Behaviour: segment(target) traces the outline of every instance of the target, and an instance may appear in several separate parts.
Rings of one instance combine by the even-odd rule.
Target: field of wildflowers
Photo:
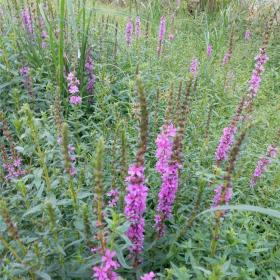
[[[255,5],[255,1],[199,1],[166,1],[20,0],[0,0],[0,266],[0,280],[51,279],[143,280],[162,279],[241,279],[280,279],[280,168],[279,150],[280,128],[280,47],[279,8],[276,3]]]

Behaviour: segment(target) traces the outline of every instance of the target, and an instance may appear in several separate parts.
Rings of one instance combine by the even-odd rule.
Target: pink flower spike
[[[137,38],[140,38],[141,36],[141,20],[139,16],[137,16],[135,20],[135,34]]]
[[[228,155],[228,154],[233,143],[234,137],[236,133],[237,129],[237,128],[233,126],[231,126],[224,128],[223,133],[223,134],[220,139],[220,141],[215,154],[216,156],[216,161],[219,162],[220,162],[227,159]]]
[[[207,49],[207,56],[210,57],[211,57],[212,53],[212,51],[213,49],[211,44],[208,44]]]
[[[131,46],[132,40],[133,28],[133,24],[130,18],[127,23],[125,32],[126,42],[128,46]]]
[[[266,156],[262,156],[257,163],[257,165],[254,171],[250,182],[250,186],[253,187],[255,186],[258,180],[263,174],[266,170],[268,166],[272,163],[272,159],[276,157],[278,151],[276,147],[272,145],[268,146],[268,147]]]
[[[83,99],[79,96],[72,95],[70,98],[70,103],[74,105],[78,105],[81,104],[82,100]]]
[[[155,277],[156,276],[154,272],[151,272],[147,273],[140,277],[142,278],[139,279],[144,280],[153,280]]]
[[[252,32],[251,34],[250,30],[247,29],[245,32],[244,37],[245,40],[248,41],[251,39]]]
[[[189,69],[190,73],[194,74],[193,75],[193,76],[197,76],[198,70],[199,62],[197,58],[193,58]]]

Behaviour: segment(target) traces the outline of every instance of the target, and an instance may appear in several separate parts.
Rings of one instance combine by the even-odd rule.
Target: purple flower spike
[[[77,95],[76,97],[76,95],[72,95],[70,98],[70,100],[69,100],[71,104],[76,105],[78,105],[82,103],[82,98],[81,97]]]
[[[30,71],[29,67],[25,66],[21,68],[20,69],[19,71],[21,76],[23,77],[27,77],[28,76]]]
[[[250,30],[246,30],[244,35],[244,39],[247,41],[249,41],[251,38],[252,32],[251,34]]]
[[[133,28],[133,24],[130,18],[127,23],[125,32],[126,42],[128,46],[131,46],[132,40]]]
[[[211,44],[208,44],[207,49],[207,56],[210,57],[212,56],[212,53],[213,49]]]
[[[30,12],[28,8],[25,8],[22,12],[22,19],[25,29],[31,34],[33,34],[34,30],[33,32],[32,18]]]
[[[266,170],[269,164],[270,165],[272,163],[272,159],[276,157],[277,155],[278,150],[275,146],[271,145],[270,145],[267,150],[267,152],[266,156],[261,157],[258,162],[251,179],[250,183],[251,187],[254,187],[256,184],[258,180],[263,174]]]
[[[162,46],[164,38],[166,31],[166,17],[164,16],[162,16],[160,20],[159,30],[158,39],[158,47],[157,52],[158,50],[158,55],[160,55],[162,51]]]
[[[172,125],[174,124],[164,125],[161,132],[158,136],[156,141],[157,147],[156,156],[158,160],[156,164],[156,170],[161,174],[162,183],[158,197],[158,204],[156,209],[155,222],[155,227],[159,235],[159,236],[163,236],[165,232],[164,222],[171,217],[174,200],[175,200],[178,187],[179,177],[179,170],[180,166],[175,163],[170,163],[173,151],[173,141],[176,134],[176,128]]]
[[[199,62],[197,58],[193,58],[189,69],[190,73],[194,74],[193,75],[193,76],[197,76],[198,70]]]
[[[231,58],[231,53],[228,51],[227,51],[224,56],[222,64],[224,65],[228,64],[228,63]]]
[[[227,187],[227,189],[224,185],[220,185],[214,190],[215,194],[213,200],[212,207],[216,207],[221,206],[225,204],[227,205],[231,200],[233,195],[232,186]]]
[[[261,47],[260,52],[256,58],[255,57],[256,62],[255,67],[252,73],[251,79],[249,83],[249,90],[245,104],[245,108],[246,108],[250,107],[259,90],[261,82],[261,76],[263,73],[265,69],[264,66],[265,64],[268,60],[269,59],[266,53],[264,48],[262,48]]]
[[[140,38],[141,36],[141,20],[139,16],[137,16],[135,20],[135,32],[136,38]]]
[[[113,271],[120,267],[119,263],[115,260],[114,259],[116,255],[116,252],[106,249],[104,254],[101,259],[101,264],[98,266],[94,266],[93,269],[93,279],[100,280],[118,280],[119,278],[118,274],[115,272]]]
[[[111,207],[113,208],[116,207],[117,203],[119,200],[119,191],[116,189],[112,189],[111,191],[107,193],[107,197],[108,195],[111,199],[108,204],[110,208]]]
[[[80,82],[75,76],[73,72],[70,72],[67,77],[68,85],[68,90],[70,94],[72,94],[69,100],[71,104],[76,105],[81,104],[82,100],[81,96],[78,95],[79,91],[79,87]]]
[[[218,146],[215,154],[217,163],[227,159],[228,155],[228,154],[233,143],[234,137],[236,133],[237,129],[235,126],[231,126],[224,128],[223,133],[223,135],[222,135]]]
[[[155,277],[156,276],[154,272],[151,272],[147,273],[140,277],[142,278],[139,279],[144,280],[153,280]]]
[[[132,244],[130,248],[131,253],[137,257],[143,250],[144,236],[144,228],[145,222],[143,216],[146,209],[146,201],[148,192],[148,188],[145,186],[144,167],[136,164],[132,164],[129,168],[128,172],[128,176],[126,179],[127,183],[127,187],[125,199],[125,208],[124,212],[126,217],[130,222],[131,224],[127,232],[127,237],[131,240]]]

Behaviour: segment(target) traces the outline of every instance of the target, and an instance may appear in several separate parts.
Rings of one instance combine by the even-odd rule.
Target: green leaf
[[[23,214],[23,218],[35,213],[43,211],[42,210],[42,204],[40,204],[36,206],[34,207],[33,207]]]
[[[52,279],[47,273],[39,271],[36,271],[35,274],[40,278],[38,279],[51,280]]]
[[[116,249],[116,252],[118,260],[122,267],[127,269],[131,269],[133,268],[129,266],[126,262],[124,258],[122,250],[118,249]]]
[[[180,268],[176,266],[176,265],[171,262],[171,264],[174,276],[178,279],[181,280],[185,280],[190,279],[190,275],[189,275],[187,270],[186,267],[180,267]]]
[[[205,210],[197,215],[196,218],[207,213],[209,213],[221,210],[232,210],[245,211],[261,213],[262,214],[277,218],[280,218],[280,211],[274,210],[270,208],[266,208],[257,206],[247,205],[224,205],[226,206],[221,206]]]

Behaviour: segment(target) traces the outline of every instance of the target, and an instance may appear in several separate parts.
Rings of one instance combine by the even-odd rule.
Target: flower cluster
[[[251,34],[250,30],[247,29],[245,32],[244,37],[245,40],[248,41],[251,39],[252,33]]]
[[[234,137],[236,133],[237,129],[235,126],[232,125],[228,127],[224,127],[223,134],[220,139],[218,147],[217,147],[215,155],[217,163],[227,159],[228,155],[229,152],[234,140]]]
[[[119,201],[119,191],[116,189],[114,188],[110,190],[107,194],[107,196],[111,198],[111,199],[108,204],[110,208],[111,207],[115,207],[116,206],[118,201]]]
[[[23,77],[27,77],[28,76],[30,71],[29,67],[25,66],[21,68],[20,69],[19,71],[21,76]]]
[[[153,280],[155,277],[156,276],[154,272],[151,272],[147,273],[140,277],[142,278],[139,279],[144,280]]]
[[[225,187],[225,185],[220,185],[214,190],[215,194],[213,200],[212,206],[215,207],[220,206],[224,204],[228,204],[231,201],[233,193],[232,190],[232,186],[230,185],[229,187]]]
[[[92,93],[94,89],[95,81],[96,78],[93,71],[94,71],[94,63],[92,57],[89,55],[88,54],[86,62],[85,67],[86,72],[89,78],[87,85],[87,91],[90,93]]]
[[[255,67],[252,74],[251,79],[249,83],[249,99],[251,100],[256,97],[257,94],[259,90],[261,81],[261,75],[264,71],[265,70],[264,66],[265,64],[268,60],[269,59],[263,48],[261,48],[260,51],[259,55],[255,58],[256,62]]]
[[[229,60],[230,60],[232,55],[230,51],[227,51],[224,56],[222,64],[224,65],[228,64]]]
[[[135,20],[135,32],[136,38],[142,37],[141,36],[141,20],[139,16],[137,16]]]
[[[22,159],[19,157],[15,157],[17,158],[10,158],[9,161],[4,162],[3,165],[4,170],[8,173],[7,174],[5,177],[6,181],[7,180],[15,179],[25,174],[26,172],[21,167],[22,163]]]
[[[157,52],[158,50],[158,55],[160,55],[162,51],[162,45],[166,31],[166,17],[164,16],[162,16],[160,20],[159,30],[158,37],[158,47]]]
[[[33,29],[32,19],[31,14],[28,8],[24,8],[26,9],[22,10],[22,19],[24,26],[29,33],[32,34],[33,34],[34,30]]]
[[[176,133],[176,129],[173,124],[170,124],[163,127],[161,133],[157,136],[156,143],[157,147],[156,156],[158,160],[156,164],[156,170],[161,174],[163,174],[166,170],[169,164],[172,155],[173,147],[173,138],[175,137]]]
[[[211,57],[213,49],[211,44],[208,44],[207,47],[207,56],[210,57]]]
[[[266,156],[261,157],[259,160],[255,169],[250,183],[251,187],[254,187],[256,184],[258,179],[260,178],[267,168],[268,165],[271,164],[272,160],[271,159],[275,158],[277,155],[278,150],[275,146],[271,145],[270,145],[267,150],[267,152]]]
[[[26,66],[23,66],[23,67],[19,69],[20,75],[22,76],[24,84],[24,86],[27,91],[31,97],[32,98],[34,99],[35,95],[33,89],[32,80],[32,76],[30,74],[30,68]]]
[[[125,32],[126,42],[128,46],[131,46],[132,41],[133,29],[133,24],[130,18],[129,19],[126,26]]]
[[[164,221],[170,217],[172,213],[172,207],[175,199],[178,186],[179,174],[179,164],[171,163],[171,159],[173,151],[173,141],[176,134],[176,129],[173,124],[169,124],[164,126],[161,132],[158,136],[156,142],[157,147],[156,156],[158,160],[156,164],[156,169],[161,175],[162,183],[158,197],[157,213],[155,216],[155,227],[160,236],[164,236]]]
[[[113,251],[108,250],[110,249],[106,249],[104,254],[101,259],[101,264],[98,266],[94,266],[93,269],[93,279],[102,280],[116,280],[118,279],[118,275],[114,270],[118,269],[120,266],[119,264],[114,258],[116,255],[117,254]]]
[[[195,78],[197,76],[198,70],[199,62],[197,58],[193,58],[191,62],[189,70]]]
[[[82,102],[82,98],[78,95],[79,91],[78,84],[79,86],[80,82],[75,76],[73,72],[70,72],[67,77],[68,84],[68,88],[70,95],[71,93],[70,102],[71,104],[76,105],[80,104]]]
[[[125,208],[124,212],[126,217],[131,224],[127,232],[127,237],[131,240],[132,244],[130,251],[136,256],[142,252],[144,239],[144,229],[145,221],[143,215],[146,209],[146,201],[148,192],[148,188],[145,186],[144,167],[136,164],[132,164],[129,168],[128,173],[129,176],[126,178],[127,182],[127,187],[125,199]]]

